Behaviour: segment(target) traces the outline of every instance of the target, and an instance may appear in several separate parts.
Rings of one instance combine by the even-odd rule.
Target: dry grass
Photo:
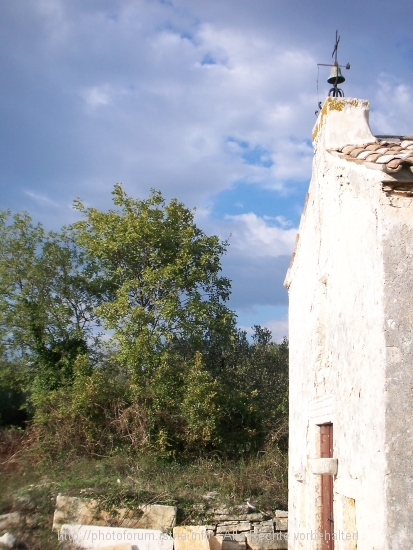
[[[97,498],[106,509],[119,506],[133,508],[138,504],[148,503],[171,504],[178,506],[178,524],[195,524],[207,521],[213,505],[233,506],[251,499],[263,511],[270,512],[276,509],[287,509],[287,456],[273,443],[256,455],[236,461],[223,460],[218,457],[200,458],[191,462],[164,461],[148,455],[134,455],[123,452],[116,453],[109,457],[65,459],[51,462],[48,458],[40,455],[38,447],[30,444],[30,439],[20,430],[0,432],[1,457],[0,478],[0,514],[20,510],[34,520],[32,527],[23,527],[19,535],[31,550],[52,550],[58,547],[56,534],[51,532],[52,517],[56,495],[62,493],[67,495]],[[214,491],[220,494],[214,504],[204,498],[206,493]]]

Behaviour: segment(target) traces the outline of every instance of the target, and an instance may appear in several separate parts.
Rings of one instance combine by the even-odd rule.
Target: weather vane
[[[319,63],[318,66],[327,66],[331,67],[330,76],[327,80],[328,83],[333,85],[328,94],[331,97],[344,97],[344,91],[337,86],[345,81],[345,77],[342,75],[340,67],[345,67],[348,71],[350,68],[350,63],[348,63],[344,66],[338,64],[337,56],[338,54],[338,46],[340,41],[340,37],[336,29],[336,37],[334,49],[333,48],[332,58],[334,58],[334,64],[323,64]],[[321,110],[321,104],[319,101],[319,107]],[[318,114],[318,111],[315,112]]]

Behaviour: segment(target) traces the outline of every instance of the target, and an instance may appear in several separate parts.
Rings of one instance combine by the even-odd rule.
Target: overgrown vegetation
[[[287,414],[287,343],[275,345],[267,328],[255,327],[252,345],[235,326],[235,315],[225,304],[230,294],[230,281],[221,275],[221,257],[227,245],[214,236],[208,237],[194,224],[193,212],[174,199],[167,205],[158,191],[153,191],[147,200],[131,199],[118,184],[113,191],[115,209],[106,212],[84,207],[79,200],[74,203],[85,219],[59,232],[46,232],[41,225],[34,225],[28,214],[16,214],[10,223],[7,212],[0,216],[0,282],[1,392],[8,400],[18,420],[23,408],[46,454],[107,455],[124,448],[153,453],[164,458],[218,455],[231,458],[258,451]],[[3,422],[11,421],[11,411],[3,406]],[[107,341],[99,330],[111,335]]]
[[[270,444],[257,454],[235,460],[211,458],[199,458],[186,461],[162,459],[146,453],[135,456],[127,451],[96,459],[85,457],[64,460],[39,462],[39,457],[24,439],[23,432],[4,430],[0,434],[1,485],[0,498],[0,514],[11,512],[28,513],[31,521],[29,527],[22,524],[15,534],[33,550],[54,550],[57,546],[57,534],[51,532],[52,518],[57,494],[62,493],[66,495],[98,499],[104,509],[110,510],[114,507],[136,509],[136,505],[156,503],[178,506],[178,523],[186,525],[209,524],[212,509],[216,506],[233,506],[251,500],[265,513],[287,507],[286,455]],[[206,498],[211,491],[218,493],[212,501]]]
[[[6,496],[24,490],[29,479],[54,494],[58,489],[79,494],[80,487],[123,504],[154,499],[179,503],[183,522],[197,514],[193,505],[205,492],[217,490],[225,501],[252,497],[267,508],[286,504],[286,460],[288,393],[288,343],[274,344],[269,330],[256,325],[251,343],[236,326],[236,317],[226,304],[230,294],[230,281],[221,275],[221,258],[229,244],[204,234],[195,224],[193,212],[174,199],[167,205],[159,192],[153,191],[147,200],[132,200],[118,184],[113,190],[114,209],[104,213],[75,202],[84,219],[58,232],[46,232],[40,224],[35,225],[28,214],[0,214],[0,424],[26,427],[22,430],[3,431],[3,488],[0,506],[3,511],[12,507]],[[16,481],[13,468],[20,472]],[[36,463],[35,473],[28,465]]]

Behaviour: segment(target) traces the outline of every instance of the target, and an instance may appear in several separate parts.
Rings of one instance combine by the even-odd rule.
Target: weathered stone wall
[[[211,520],[211,525],[205,526],[206,532],[211,541],[210,546],[218,549],[219,545],[212,542],[216,539],[222,546],[222,550],[243,550],[247,549],[252,550],[280,550],[287,549],[288,543],[288,511],[276,510],[275,515],[266,515],[260,512],[252,513],[248,506],[242,505],[232,509],[222,508],[215,508]]]
[[[389,190],[382,198],[382,213],[385,281],[385,321],[384,325],[387,357],[386,376],[386,455],[387,461],[386,478],[386,491],[388,534],[386,548],[395,549],[413,548],[413,348],[413,200],[408,194],[400,193],[395,190]]]
[[[210,506],[205,512],[209,525],[175,526],[177,511],[177,507],[160,505],[142,505],[133,510],[121,509],[112,509],[110,513],[101,509],[97,500],[57,495],[56,506],[53,522],[53,529],[57,531],[62,550],[70,550],[77,545],[84,549],[106,547],[106,542],[134,545],[133,541],[139,541],[150,550],[286,550],[288,541],[287,525],[288,521],[288,511],[277,510],[273,513],[262,513],[247,504],[229,508],[215,505]],[[8,521],[11,526],[22,520],[19,515],[9,514],[2,522]]]

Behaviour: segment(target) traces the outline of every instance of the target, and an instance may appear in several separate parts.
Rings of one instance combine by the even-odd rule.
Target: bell
[[[331,69],[330,76],[327,81],[329,84],[336,85],[343,83],[345,79],[342,75],[340,68],[338,65],[334,64]]]

